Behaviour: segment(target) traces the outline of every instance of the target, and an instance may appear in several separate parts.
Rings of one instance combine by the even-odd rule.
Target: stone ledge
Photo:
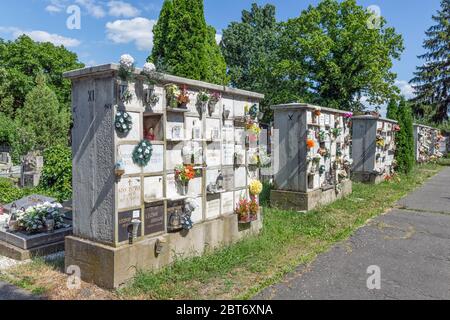
[[[375,173],[357,172],[353,172],[352,175],[352,181],[357,182],[359,182],[371,184],[378,184],[384,182],[385,180],[384,176]]]
[[[80,267],[81,271],[81,277],[84,281],[94,283],[101,287],[111,289],[117,288],[129,281],[135,274],[137,270],[157,270],[173,262],[177,259],[202,255],[205,251],[234,243],[248,235],[258,234],[262,228],[262,216],[260,215],[259,220],[247,225],[239,225],[237,216],[233,214],[214,220],[195,225],[193,229],[188,232],[171,233],[158,237],[143,239],[132,245],[126,245],[116,248],[72,236],[66,237],[65,267],[73,265]],[[162,253],[158,255],[154,252],[157,239],[165,239],[165,244]]]
[[[21,261],[28,260],[35,257],[39,257],[44,256],[58,252],[64,251],[64,241],[48,244],[37,247],[30,249],[22,249],[10,244],[0,240],[0,255],[16,260]]]

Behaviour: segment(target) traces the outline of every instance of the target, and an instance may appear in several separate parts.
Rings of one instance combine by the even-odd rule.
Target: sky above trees
[[[142,65],[150,53],[153,43],[153,36],[151,30],[159,15],[163,0],[39,0],[5,0],[0,13],[0,38],[13,39],[24,32],[34,39],[40,41],[50,41],[56,44],[62,44],[78,54],[81,61],[89,65],[98,64],[116,61],[121,53],[129,53],[136,57],[138,64]],[[397,32],[403,35],[405,48],[400,61],[394,61],[393,71],[398,74],[397,85],[408,98],[412,92],[408,82],[412,77],[416,66],[422,63],[416,56],[424,53],[422,46],[425,32],[432,23],[431,17],[439,8],[439,0],[358,0],[357,3],[365,7],[377,5],[390,26],[394,26]],[[205,0],[206,22],[216,28],[218,40],[223,30],[230,22],[240,20],[242,10],[250,8],[252,1],[261,4],[272,3],[277,7],[277,20],[284,20],[295,17],[309,5],[317,5],[318,0],[274,0],[270,1],[234,0],[223,1]],[[69,5],[78,5],[81,10],[81,30],[69,30],[66,26],[66,21],[69,16],[66,12]]]

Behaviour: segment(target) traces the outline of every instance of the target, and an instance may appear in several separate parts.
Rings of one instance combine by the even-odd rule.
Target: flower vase
[[[180,193],[182,196],[186,196],[188,194],[189,184],[188,182],[180,182],[179,186],[180,192]]]
[[[212,116],[215,111],[216,108],[216,104],[209,103],[208,106],[208,111],[210,116]]]

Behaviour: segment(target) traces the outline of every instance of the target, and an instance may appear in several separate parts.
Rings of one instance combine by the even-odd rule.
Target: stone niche
[[[274,130],[278,130],[279,140],[277,154],[274,154],[279,167],[274,176],[275,189],[271,193],[271,200],[274,205],[283,208],[304,211],[313,210],[316,206],[327,204],[351,192],[351,184],[350,177],[352,160],[350,154],[351,132],[351,116],[342,111],[305,104],[292,104],[273,106],[274,114]]]
[[[241,196],[248,197],[248,187],[246,133],[242,120],[249,106],[258,105],[263,95],[237,89],[161,74],[155,78],[156,84],[149,85],[138,69],[133,82],[124,82],[118,78],[118,65],[111,64],[67,72],[64,76],[72,80],[72,107],[74,122],[72,141],[74,174],[73,179],[73,206],[74,228],[73,236],[66,238],[66,265],[80,265],[83,279],[108,288],[115,288],[131,278],[137,269],[158,269],[172,262],[176,257],[200,254],[208,247],[216,247],[234,242],[249,234],[258,232],[262,227],[261,218],[247,226],[240,225],[234,211],[236,203]],[[188,105],[175,108],[170,106],[165,87],[171,84],[186,88],[190,101]],[[210,114],[208,105],[203,112],[196,100],[200,89],[223,96]],[[196,173],[195,178],[185,187],[176,179],[175,168],[181,165],[192,166]],[[151,144],[152,154],[148,164],[136,162],[135,153],[143,139]],[[131,129],[125,133],[116,131],[114,122],[119,111],[127,112],[132,122]],[[189,214],[194,226],[191,230],[180,228],[180,214]],[[236,144],[243,160],[238,169],[234,169]],[[134,237],[131,231],[133,222],[139,224]],[[155,243],[163,244],[162,251],[155,252]],[[132,94],[132,99],[124,103],[127,91]],[[209,184],[216,185],[212,193],[207,190]],[[239,130],[235,130],[236,118],[240,124]]]
[[[414,129],[415,153],[416,163],[426,163],[433,159],[439,158],[444,155],[440,152],[438,137],[440,136],[440,132],[438,129],[427,126],[416,124],[415,123],[413,127]]]

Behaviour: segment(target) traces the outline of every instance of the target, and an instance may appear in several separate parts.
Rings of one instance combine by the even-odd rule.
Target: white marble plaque
[[[183,143],[178,143],[176,144],[169,144],[168,143],[166,153],[167,151],[166,168],[168,172],[169,172],[174,170],[176,166],[182,164],[183,162],[182,153],[182,149],[184,145]]]
[[[184,139],[184,115],[181,113],[168,113],[167,118],[167,123],[166,127],[167,127],[166,133],[167,139],[172,140],[179,140]]]
[[[198,110],[196,105],[197,101],[197,98],[198,92],[190,91],[188,90],[190,102],[189,102],[188,106],[187,106],[190,113],[198,114]]]
[[[141,139],[141,133],[142,127],[141,125],[140,114],[135,112],[128,112],[132,120],[132,130],[125,135],[125,134],[118,133],[116,129],[115,132],[117,138],[119,142],[122,141],[140,141]]]
[[[212,184],[216,184],[218,176],[219,176],[219,170],[217,169],[209,169],[211,170],[207,170],[206,179],[206,186],[207,186],[212,183]]]
[[[234,117],[243,117],[245,114],[245,106],[248,105],[249,107],[249,103],[245,101],[239,100],[235,100],[234,103]]]
[[[194,223],[198,223],[202,221],[203,221],[203,202],[201,197],[197,197],[199,198],[195,198],[196,202],[197,202],[198,206],[192,213],[192,214],[191,218]]]
[[[235,208],[234,197],[234,192],[227,192],[221,194],[221,203],[222,211],[221,209],[222,214],[224,214],[233,213]]]
[[[220,216],[221,203],[220,202],[220,195],[218,194],[216,195],[208,196],[208,198],[206,204],[206,219],[211,219],[216,218]]]
[[[221,146],[220,142],[215,142],[213,143],[209,143],[207,146],[206,161],[207,165],[211,167],[216,166],[220,166],[221,164]]]
[[[163,145],[152,145],[153,150],[151,159],[150,160],[148,164],[144,168],[144,174],[147,173],[156,173],[161,172],[165,169],[163,168],[164,164],[164,149]]]
[[[234,130],[233,126],[224,126],[222,129],[222,140],[225,142],[234,142]]]
[[[151,201],[164,198],[163,197],[163,177],[161,176],[158,176],[154,177],[145,177],[144,180],[144,201]]]
[[[246,176],[247,177],[246,167],[239,167],[235,169],[235,188],[243,188],[247,186]]]
[[[325,114],[324,117],[324,122],[325,126],[330,126],[330,116],[329,114]]]
[[[188,193],[189,196],[197,196],[202,194],[202,177],[196,177],[189,182]]]
[[[216,119],[206,119],[206,139],[211,140],[216,140],[220,139],[220,121],[222,120]]]
[[[333,128],[334,128],[336,124],[335,117],[332,113],[330,116],[330,127]]]
[[[234,102],[232,98],[222,98],[222,110],[230,110],[228,118],[232,119],[234,116]]]
[[[175,199],[180,197],[177,191],[177,184],[175,178],[175,174],[168,174],[166,178],[166,192],[167,198],[171,199]]]
[[[235,145],[232,143],[225,143],[223,144],[222,145],[223,148],[222,153],[222,164],[225,165],[233,165],[234,163],[234,149]]]
[[[142,84],[138,83],[132,83],[130,82],[126,87],[124,82],[120,82],[118,87],[119,93],[119,97],[123,96],[122,95],[121,93],[126,91],[126,88],[132,94],[132,98],[130,102],[127,103],[119,102],[127,108],[138,109],[143,109],[143,106],[141,102],[142,100],[143,88]]]
[[[118,148],[117,154],[117,158],[118,160],[122,160],[125,166],[125,173],[126,175],[137,174],[141,173],[141,169],[138,165],[134,164],[132,157],[133,152],[136,146],[134,145],[119,145]]]
[[[307,122],[308,124],[312,124],[313,123],[312,118],[312,113],[311,111],[307,111],[306,113],[307,117]]]
[[[118,210],[137,207],[141,206],[141,182],[140,178],[122,178],[118,183]]]
[[[189,139],[194,139],[198,140],[202,139],[202,124],[199,118],[191,117],[186,117],[186,139],[191,140]]]
[[[235,128],[235,143],[243,146],[245,145],[246,133],[245,129],[243,128]]]
[[[325,115],[322,113],[319,117],[319,124],[320,126],[324,126],[325,124]]]

